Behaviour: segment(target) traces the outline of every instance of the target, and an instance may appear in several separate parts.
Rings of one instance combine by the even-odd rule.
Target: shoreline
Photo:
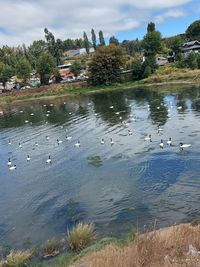
[[[91,86],[84,87],[76,86],[78,87],[70,86],[65,86],[58,84],[54,86],[55,90],[52,90],[51,86],[46,90],[44,89],[40,92],[32,92],[30,91],[20,92],[17,94],[8,94],[0,96],[0,105],[9,105],[9,104],[25,102],[30,101],[30,102],[35,101],[48,101],[54,99],[65,97],[87,96],[94,94],[106,93],[123,90],[125,91],[127,90],[141,88],[148,88],[164,86],[178,86],[185,85],[189,86],[190,85],[198,87],[200,86],[200,82],[192,80],[178,80],[165,81],[165,80],[158,82],[148,82],[148,78],[147,80],[127,82],[105,86],[97,86],[96,88]],[[33,90],[35,89],[30,89]]]

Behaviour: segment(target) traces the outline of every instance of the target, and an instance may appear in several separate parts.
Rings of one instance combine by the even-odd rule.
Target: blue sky
[[[87,0],[75,0],[71,1],[67,0],[5,0],[0,0],[0,46],[7,44],[11,46],[21,45],[23,43],[29,45],[33,40],[44,39],[44,28],[46,27],[53,32],[56,38],[66,39],[67,38],[78,38],[82,37],[83,31],[87,31],[89,39],[91,28],[95,29],[97,34],[99,30],[103,30],[105,37],[109,39],[109,36],[114,35],[121,41],[125,39],[131,40],[137,38],[142,39],[145,33],[148,22],[153,21],[156,23],[156,27],[162,34],[162,36],[170,36],[184,32],[189,25],[194,21],[200,18],[200,0],[106,0],[97,1]]]

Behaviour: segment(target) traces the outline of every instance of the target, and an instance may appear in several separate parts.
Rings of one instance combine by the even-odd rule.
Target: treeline
[[[24,45],[16,47],[3,46],[0,50],[0,81],[5,85],[8,80],[14,75],[21,79],[24,83],[29,79],[31,70],[36,70],[41,79],[42,84],[48,83],[51,74],[55,74],[59,81],[59,73],[56,66],[64,62],[63,53],[66,50],[81,48],[85,48],[88,55],[92,46],[96,52],[88,66],[89,68],[90,80],[92,84],[98,84],[114,82],[120,79],[119,75],[122,69],[133,69],[133,79],[140,79],[147,77],[156,70],[157,66],[155,60],[156,54],[170,55],[174,55],[177,62],[177,66],[182,67],[190,67],[194,68],[199,67],[199,56],[191,54],[187,60],[182,57],[182,46],[184,42],[191,40],[200,40],[200,20],[197,20],[189,26],[184,34],[162,39],[160,32],[156,30],[154,22],[149,23],[147,27],[147,33],[142,40],[125,40],[120,43],[118,39],[114,36],[109,37],[109,47],[105,41],[103,31],[99,31],[97,37],[93,28],[89,39],[85,31],[82,38],[76,39],[67,39],[63,41],[55,38],[54,34],[46,28],[44,30],[45,40],[37,40],[27,47]],[[80,73],[80,65],[76,62],[72,68],[76,73]],[[145,62],[141,63],[141,55],[145,55]],[[94,62],[99,62],[98,65]]]

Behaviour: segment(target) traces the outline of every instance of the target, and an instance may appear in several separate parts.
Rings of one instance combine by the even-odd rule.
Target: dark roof
[[[190,47],[196,45],[200,45],[200,42],[196,40],[194,41],[192,41],[184,43],[183,45],[184,49],[186,47]]]

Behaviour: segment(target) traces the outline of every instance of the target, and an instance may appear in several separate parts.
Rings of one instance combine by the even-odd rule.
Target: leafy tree
[[[196,40],[200,41],[200,20],[197,20],[195,21],[187,28],[186,33],[186,37],[190,40]]]
[[[84,32],[83,35],[84,42],[84,46],[86,50],[87,54],[89,54],[89,48],[90,50],[88,38],[86,32]]]
[[[145,56],[145,61],[142,66],[143,70],[143,74],[144,72],[146,67],[149,66],[152,74],[153,72],[154,74],[155,70],[159,67],[158,66],[156,63],[155,56],[147,56],[146,58]]]
[[[121,68],[125,65],[126,57],[123,49],[119,46],[114,45],[110,45],[108,46],[102,46],[98,48],[94,54],[90,63],[89,64],[89,71],[90,81],[92,85],[110,84],[116,82],[120,81],[121,79],[120,72],[121,74]]]
[[[150,22],[147,27],[147,32],[150,33],[148,32],[153,32],[157,29],[155,29],[155,23],[151,22]]]
[[[194,69],[198,68],[197,55],[194,53],[192,52],[186,57],[185,62],[186,66],[192,69]]]
[[[56,73],[56,64],[55,60],[51,54],[47,52],[45,53],[43,53],[39,58],[36,65],[36,69],[40,76],[41,84],[48,84],[49,82],[50,77],[55,71]]]
[[[0,82],[2,82],[4,89],[7,81],[8,82],[11,77],[13,76],[14,72],[12,67],[3,63],[0,63]]]
[[[24,57],[25,58],[21,58],[18,63],[17,65],[16,72],[17,76],[22,79],[23,79],[23,83],[24,82],[28,81],[26,80],[30,78],[31,66],[28,60]]]
[[[173,50],[171,51],[175,53],[175,58],[176,60],[180,60],[181,59],[181,55],[182,51],[181,49],[183,44],[183,41],[181,37],[179,36],[177,36],[173,38],[171,42],[170,49]]]
[[[33,42],[28,48],[28,56],[29,62],[30,62],[32,67],[35,69],[36,67],[36,62],[37,60],[41,55],[42,54],[47,50],[47,45],[45,41],[41,40],[36,40],[38,41],[33,41]]]
[[[109,40],[109,44],[112,44],[119,45],[119,41],[118,40],[115,36],[111,36]]]
[[[97,47],[96,42],[96,35],[94,29],[91,30],[92,40],[92,44],[95,51]]]
[[[134,60],[131,65],[132,71],[132,79],[135,80],[139,80],[141,79],[143,74],[142,73],[143,69],[142,71],[142,64],[140,60]]]
[[[141,52],[141,44],[142,42],[137,39],[135,40],[130,41],[128,40],[124,40],[121,44],[121,45],[126,51],[129,55],[133,55],[132,54]]]
[[[105,44],[104,35],[103,37],[103,32],[101,29],[99,32],[99,42],[100,46],[104,46]]]
[[[82,69],[82,65],[78,62],[80,61],[75,60],[77,61],[74,61],[70,67],[70,70],[74,75],[76,77],[80,75]]]

